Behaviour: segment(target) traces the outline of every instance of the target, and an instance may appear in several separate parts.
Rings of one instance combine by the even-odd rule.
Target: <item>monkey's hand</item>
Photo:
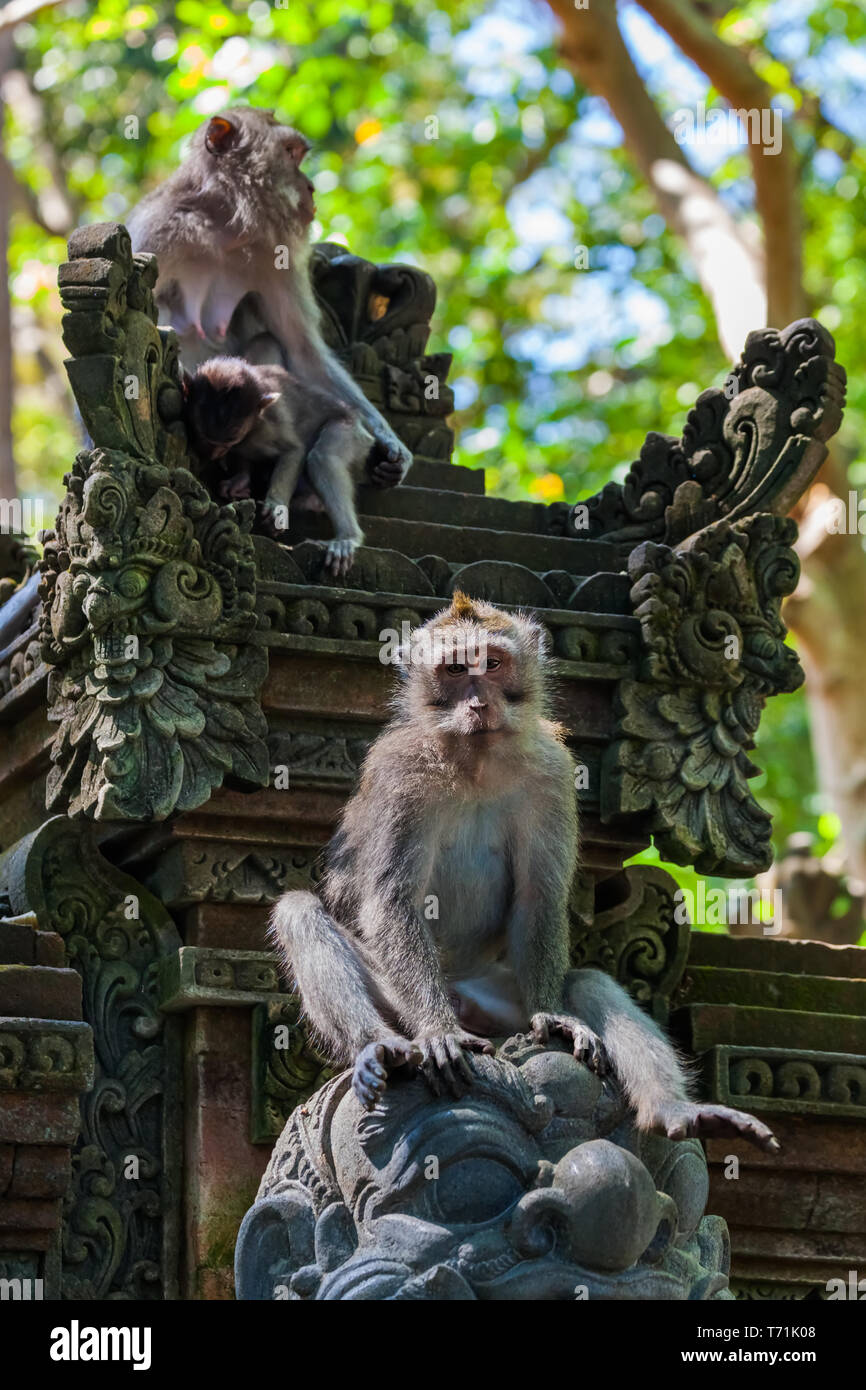
[[[458,1098],[467,1092],[473,1081],[473,1075],[466,1053],[471,1052],[493,1053],[494,1049],[491,1043],[485,1038],[458,1029],[452,1032],[418,1037],[415,1041],[422,1053],[421,1072],[434,1095],[439,1097],[447,1091]]]
[[[413,461],[412,453],[383,420],[381,426],[374,430],[374,445],[368,460],[367,469],[371,482],[381,488],[393,487],[401,483]]]
[[[577,1018],[567,1015],[548,1013],[537,1013],[531,1018],[530,1035],[535,1043],[547,1045],[551,1033],[562,1035],[571,1042],[574,1057],[602,1078],[610,1069],[608,1059],[601,1039]]]
[[[289,507],[270,497],[266,497],[258,506],[258,513],[261,529],[268,535],[277,540],[283,540],[289,527]]]
[[[388,1073],[402,1066],[408,1065],[419,1066],[422,1060],[422,1050],[416,1043],[395,1034],[365,1046],[357,1056],[353,1069],[352,1084],[355,1095],[365,1109],[371,1111],[386,1089]]]
[[[251,482],[249,470],[243,470],[222,480],[218,488],[219,496],[227,500],[239,500],[249,498],[251,494]]]
[[[653,1132],[665,1135],[674,1141],[691,1137],[702,1138],[742,1138],[771,1153],[780,1152],[781,1146],[770,1129],[755,1117],[747,1113],[721,1105],[692,1103],[687,1101],[673,1100],[661,1106],[651,1127]]]

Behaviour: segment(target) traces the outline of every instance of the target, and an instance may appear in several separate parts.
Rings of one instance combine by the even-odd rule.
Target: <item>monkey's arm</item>
[[[413,747],[402,730],[383,734],[368,754],[359,790],[347,805],[341,828],[330,846],[324,898],[337,919],[353,918],[368,969],[411,1034],[458,1031],[457,1017],[449,996],[433,932],[414,904],[424,885],[426,848],[423,816],[406,787],[412,784]]]
[[[375,481],[387,484],[401,481],[412,464],[412,454],[348,372],[329,349],[321,342],[320,364],[325,376],[337,394],[348,398],[357,409],[365,426],[369,429],[383,457],[381,463],[373,466],[372,475]]]
[[[527,785],[523,811],[514,827],[511,849],[514,895],[506,927],[509,961],[519,982],[528,1015],[561,1009],[563,984],[568,967],[568,898],[576,863],[577,845],[577,819],[570,758],[563,748],[546,749],[548,766],[535,785]]]

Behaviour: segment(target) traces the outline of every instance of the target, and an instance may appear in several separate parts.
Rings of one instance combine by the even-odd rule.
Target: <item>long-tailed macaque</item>
[[[368,466],[381,465],[379,482],[400,483],[411,462],[411,453],[325,344],[309,272],[309,228],[315,214],[312,183],[300,167],[310,144],[297,130],[278,124],[272,112],[244,107],[215,115],[195,133],[188,157],[175,173],[134,208],[127,221],[134,250],[156,253],[159,269],[156,293],[161,323],[170,324],[178,332],[182,363],[189,372],[216,353],[242,356],[254,362],[282,365],[301,379],[306,387],[320,389],[356,412],[374,440]]]
[[[546,717],[545,634],[536,621],[456,594],[450,607],[414,633],[394,717],[367,755],[358,791],[345,808],[340,828],[329,846],[321,896],[290,891],[273,908],[272,931],[317,1036],[336,1059],[354,1064],[353,1086],[364,1107],[372,1108],[386,1087],[389,1071],[418,1065],[434,1092],[461,1094],[473,1079],[467,1053],[491,1050],[489,1039],[527,1030],[542,1044],[553,1032],[570,1040],[575,1056],[600,1073],[612,1069],[643,1129],[678,1139],[690,1136],[740,1135],[771,1151],[779,1147],[770,1130],[754,1117],[726,1107],[692,1102],[682,1066],[668,1040],[613,979],[595,969],[569,970],[568,895],[576,863],[577,831],[573,762],[560,729]]]
[[[307,385],[280,366],[253,366],[241,358],[218,357],[205,362],[193,375],[183,374],[187,425],[194,448],[203,462],[219,464],[224,475],[217,488],[222,496],[232,499],[253,496],[253,473],[264,470],[268,479],[266,494],[260,508],[275,536],[288,529],[290,505],[302,474],[331,518],[336,535],[325,547],[325,565],[339,578],[347,573],[363,536],[356,513],[353,482],[362,475],[373,440],[357,411],[340,403],[331,393]]]

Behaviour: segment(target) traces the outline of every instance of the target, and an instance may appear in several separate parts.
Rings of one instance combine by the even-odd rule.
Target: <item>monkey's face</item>
[[[275,393],[265,391],[253,369],[239,359],[217,358],[203,364],[193,376],[185,375],[183,385],[186,407],[186,418],[192,441],[197,453],[206,460],[218,460],[240,446],[256,425],[262,412],[277,398]]]
[[[238,108],[223,112],[211,118],[199,137],[207,155],[219,171],[232,177],[239,186],[252,180],[265,180],[272,189],[280,194],[299,223],[306,227],[315,217],[314,186],[300,166],[310,149],[310,142],[296,129],[277,123],[272,112],[251,108]]]
[[[517,654],[511,644],[495,639],[482,640],[487,636],[482,631],[479,642],[446,642],[441,658],[432,667],[427,675],[430,708],[438,731],[443,735],[478,741],[482,745],[499,740],[519,731],[523,720],[524,689]]]

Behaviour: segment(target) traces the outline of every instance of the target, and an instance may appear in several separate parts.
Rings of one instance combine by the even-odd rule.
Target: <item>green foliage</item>
[[[316,141],[312,159],[323,234],[376,261],[405,260],[425,266],[440,287],[433,346],[453,348],[459,462],[486,467],[489,487],[503,496],[578,500],[624,472],[650,429],[677,434],[697,393],[727,374],[709,305],[600,103],[577,87],[558,55],[552,14],[527,0],[297,0],[126,4],[126,0],[74,0],[16,30],[17,55],[42,111],[8,109],[4,144],[19,181],[36,197],[51,181],[49,146],[81,221],[117,218],[176,165],[185,138],[211,112],[238,101],[270,106]],[[857,366],[866,281],[866,162],[852,122],[863,109],[862,65],[844,57],[866,34],[866,16],[859,0],[747,0],[727,9],[719,32],[746,51],[787,112],[784,137],[794,142],[801,170],[806,286],[816,313],[837,336],[841,360]],[[19,356],[16,430],[22,488],[57,502],[77,436],[62,376],[55,274],[64,246],[17,210],[10,256]],[[767,770],[761,796],[776,816],[777,839],[820,825],[803,694],[773,701],[761,729],[758,759]],[[664,57],[655,30],[656,56],[638,62],[663,114],[713,91],[680,56]],[[735,213],[752,216],[747,154],[737,149],[713,164],[709,175]],[[854,372],[842,442],[850,456],[852,485],[866,484],[866,464],[856,451],[866,423],[866,374]],[[624,6],[628,35],[652,25],[634,6]]]

